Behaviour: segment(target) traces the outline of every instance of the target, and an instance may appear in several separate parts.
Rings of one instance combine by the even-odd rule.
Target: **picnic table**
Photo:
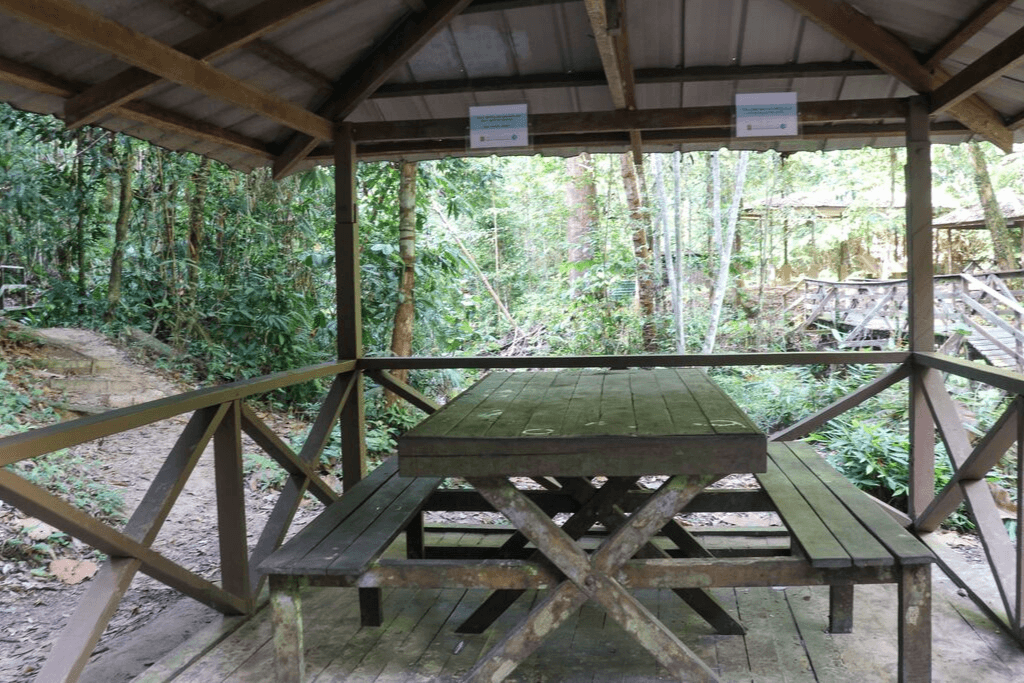
[[[663,665],[681,680],[716,681],[715,673],[633,596],[616,575],[633,557],[658,557],[665,554],[649,542],[704,489],[728,473],[766,471],[767,438],[703,371],[692,369],[635,369],[602,371],[495,372],[486,377],[398,440],[399,466],[402,476],[463,477],[516,527],[524,543],[527,539],[565,578],[476,664],[466,681],[501,681],[586,601],[595,600]],[[582,507],[560,527],[514,484],[515,477],[527,477],[572,491]],[[742,633],[742,629],[704,590],[690,587],[680,594],[722,633]],[[627,516],[624,498],[642,477],[659,482],[657,490]],[[516,591],[499,591],[471,621],[487,624],[515,597]],[[600,521],[610,532],[598,549],[588,554],[578,539]],[[699,544],[690,539],[682,545],[699,549]]]
[[[266,559],[258,569],[270,579],[277,680],[298,683],[305,675],[301,596],[306,587],[358,587],[363,625],[371,627],[382,624],[381,588],[489,589],[494,591],[457,630],[481,633],[527,589],[545,589],[541,602],[485,654],[465,677],[467,681],[502,681],[583,604],[593,599],[680,681],[718,681],[715,673],[629,592],[637,589],[670,588],[721,634],[742,634],[745,629],[707,592],[711,587],[830,586],[828,632],[851,633],[855,584],[886,583],[897,584],[898,659],[895,674],[899,683],[925,683],[931,679],[931,551],[876,503],[837,472],[805,442],[771,442],[702,370],[652,369],[492,373],[398,439],[398,458],[383,463]],[[470,555],[424,542],[423,510],[448,510],[456,501],[438,486],[449,477],[464,477],[477,491],[470,496],[505,515],[516,530],[495,554]],[[789,537],[789,553],[740,548],[728,554],[711,553],[674,518],[689,506],[692,511],[776,511]],[[754,473],[759,488],[704,490],[729,473]],[[386,552],[404,534],[405,558]],[[536,493],[551,493],[561,501],[555,507]],[[559,525],[551,517],[559,510],[572,513]],[[530,480],[550,491],[524,491]]]

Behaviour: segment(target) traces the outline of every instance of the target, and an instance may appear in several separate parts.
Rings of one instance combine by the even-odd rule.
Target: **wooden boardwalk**
[[[1015,369],[1024,369],[1024,306],[1019,299],[1024,292],[1024,270],[1000,273],[941,275],[934,278],[935,333],[944,344],[965,342],[973,354],[997,367]],[[905,280],[836,282],[804,279],[800,296],[786,307],[786,311],[802,311],[804,315],[796,320],[791,335],[803,334],[810,326],[838,331],[842,339],[838,344],[839,348],[885,347],[894,340],[907,336],[907,284]],[[956,354],[956,348],[948,348],[949,352]]]
[[[841,635],[826,634],[829,589],[822,587],[723,589],[712,592],[749,629],[746,636],[718,636],[669,590],[637,591],[638,598],[726,681],[859,682],[894,681],[896,657],[896,592],[893,586],[857,586],[854,633]],[[387,683],[455,681],[537,601],[538,592],[530,592],[481,635],[459,635],[454,630],[486,596],[482,591],[392,589],[385,592],[385,623],[379,628],[360,628],[356,589],[316,588],[305,593],[308,680],[318,683],[342,682]],[[589,603],[506,680],[522,683],[568,682],[611,683],[672,680],[653,658],[596,606]],[[935,567],[934,571],[933,681],[1005,683],[1024,681],[1024,652],[984,616]],[[136,683],[260,683],[273,680],[273,645],[269,609],[264,609],[234,630],[219,621],[153,666]]]

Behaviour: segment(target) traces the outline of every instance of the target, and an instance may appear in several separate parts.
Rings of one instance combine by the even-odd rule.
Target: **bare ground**
[[[35,362],[42,367],[27,370],[47,401],[63,408],[67,418],[152,400],[190,389],[155,373],[95,332],[69,329],[39,330],[46,343],[38,353],[57,362]],[[45,556],[12,552],[8,546],[0,557],[0,643],[0,680],[15,683],[33,680],[91,582],[69,585],[55,576]],[[110,683],[129,680],[216,615],[214,611],[141,574],[136,577],[102,637],[81,680]],[[126,517],[131,515],[187,422],[188,414],[74,447],[68,455],[88,463],[96,482],[122,495]],[[157,538],[153,548],[206,578],[215,581],[220,574],[211,447],[204,453]],[[276,492],[261,490],[259,476],[251,476],[246,511],[251,545],[276,500]],[[92,564],[101,564],[103,557],[74,539],[67,545],[47,543],[55,558],[72,560],[86,573]],[[25,538],[26,514],[0,501],[0,539]],[[271,416],[264,416],[286,438],[303,425]],[[297,514],[296,525],[304,523],[317,511],[315,504]],[[249,442],[246,453],[258,450]]]

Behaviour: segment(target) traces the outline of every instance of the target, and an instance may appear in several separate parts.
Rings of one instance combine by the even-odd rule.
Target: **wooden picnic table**
[[[691,368],[593,371],[497,372],[489,375],[398,440],[399,468],[404,476],[465,477],[486,500],[509,519],[521,535],[523,546],[528,540],[565,577],[523,621],[496,644],[467,675],[467,681],[501,681],[583,603],[594,599],[669,671],[684,681],[718,681],[714,673],[620,583],[616,574],[634,557],[665,557],[650,541],[702,490],[726,474],[765,472],[767,455],[766,437],[705,373]],[[571,493],[581,507],[560,527],[512,483],[512,477],[528,477]],[[722,633],[742,632],[742,628],[702,589],[692,588],[677,592]],[[639,480],[654,475],[666,475],[659,488],[631,512],[622,501]],[[596,551],[586,553],[577,540],[598,522],[611,532]],[[476,621],[487,624],[514,596],[515,591],[497,591]],[[677,526],[677,536],[690,554],[700,553],[700,545]]]

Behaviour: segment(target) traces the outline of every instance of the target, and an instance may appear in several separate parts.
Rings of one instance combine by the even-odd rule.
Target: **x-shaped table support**
[[[468,480],[486,500],[509,519],[566,577],[525,619],[490,650],[467,675],[466,682],[502,681],[551,634],[588,600],[594,599],[671,673],[681,680],[704,682],[719,681],[713,671],[690,650],[614,578],[614,574],[703,489],[717,479],[719,475],[678,475],[670,478],[652,495],[590,555],[535,504],[504,477],[473,477]],[[595,498],[602,496],[603,487],[595,493]]]
[[[636,483],[639,477],[612,477],[599,490],[585,477],[534,478],[540,483],[569,494],[581,506],[560,528],[574,540],[581,539],[595,524],[600,523],[610,530],[616,529],[629,519],[619,506],[621,499]],[[707,591],[695,588],[678,588],[673,591],[722,635],[742,635],[746,630]],[[459,633],[482,633],[525,591],[513,589],[495,590],[455,631]],[[711,557],[710,553],[673,518],[663,529],[688,557]],[[529,541],[522,533],[515,533],[499,550],[499,557],[505,558],[512,557],[521,552]],[[649,542],[638,551],[637,558],[668,558],[669,554]],[[530,559],[540,559],[544,554],[535,552]]]

